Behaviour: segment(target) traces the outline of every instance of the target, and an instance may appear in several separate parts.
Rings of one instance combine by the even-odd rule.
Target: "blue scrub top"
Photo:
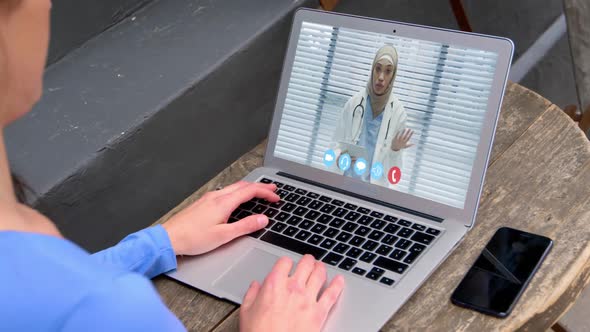
[[[365,172],[362,176],[358,176],[354,171],[352,165],[345,173],[345,175],[356,178],[360,178],[364,181],[368,182],[369,180],[371,168],[378,136],[383,118],[384,111],[378,116],[374,118],[371,106],[370,98],[368,95],[363,118],[363,128],[359,137],[358,145],[366,148],[368,156],[367,163],[367,168]]]
[[[165,306],[148,278],[176,268],[176,259],[167,233],[162,226],[155,226],[130,235],[113,247],[92,255],[67,240],[41,234],[11,231],[0,231],[0,325],[0,331],[186,331],[181,323]]]

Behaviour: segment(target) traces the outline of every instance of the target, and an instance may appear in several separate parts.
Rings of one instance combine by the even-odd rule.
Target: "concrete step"
[[[54,221],[66,236],[92,252],[117,242],[125,235],[152,223],[267,135],[293,12],[300,6],[317,6],[317,1],[309,0],[240,1],[178,0],[151,2],[113,27],[93,38],[52,65],[46,70],[44,95],[41,101],[27,116],[10,126],[5,132],[9,157],[13,170],[23,178],[37,194],[34,204]]]

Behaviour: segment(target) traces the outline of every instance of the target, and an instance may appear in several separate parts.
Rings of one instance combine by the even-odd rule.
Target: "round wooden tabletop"
[[[517,84],[510,83],[507,88],[478,212],[476,225],[449,257],[428,279],[403,307],[383,327],[383,331],[408,330],[448,331],[517,330],[546,331],[571,306],[590,279],[590,143],[573,121],[556,106],[537,94]],[[452,305],[450,295],[495,231],[503,225],[546,236],[554,240],[553,248],[508,318],[498,319]],[[238,306],[177,283],[165,277],[157,277],[154,282],[164,301],[190,331],[214,331],[238,330]],[[262,143],[230,166],[158,221],[163,222],[206,192],[239,180],[262,163],[265,144]]]

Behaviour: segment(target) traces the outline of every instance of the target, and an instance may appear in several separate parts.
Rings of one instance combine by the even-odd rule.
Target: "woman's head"
[[[42,95],[42,79],[47,53],[49,38],[49,12],[51,5],[50,0],[0,0],[0,126],[4,126],[29,111]]]
[[[397,53],[394,47],[389,45],[384,45],[377,53],[373,62],[372,73],[372,89],[375,95],[380,96],[386,94],[391,91],[397,70],[397,64],[398,60]]]

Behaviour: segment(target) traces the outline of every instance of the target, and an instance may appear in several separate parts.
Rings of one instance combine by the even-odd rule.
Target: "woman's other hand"
[[[320,296],[319,293],[327,278],[326,269],[323,263],[317,261],[310,255],[305,255],[299,262],[293,276],[288,276],[294,263],[288,258],[284,257],[279,260],[261,285],[256,281],[252,283],[244,298],[240,311],[240,332],[308,331],[312,332],[321,330],[332,308],[335,304],[344,286],[344,277],[336,276]]]
[[[261,198],[273,203],[280,199],[278,195],[274,193],[277,187],[273,184],[252,183],[241,181],[223,189],[207,193],[202,197],[174,216],[163,225],[169,235],[175,255],[196,255],[208,252],[240,236],[259,230],[268,224],[268,218],[263,215],[253,215],[231,224],[227,223],[231,213],[241,204],[255,197]]]
[[[391,149],[396,152],[410,147],[414,145],[415,144],[410,144],[409,141],[413,135],[413,131],[411,129],[407,128],[400,133],[400,131],[396,134],[392,141]]]

